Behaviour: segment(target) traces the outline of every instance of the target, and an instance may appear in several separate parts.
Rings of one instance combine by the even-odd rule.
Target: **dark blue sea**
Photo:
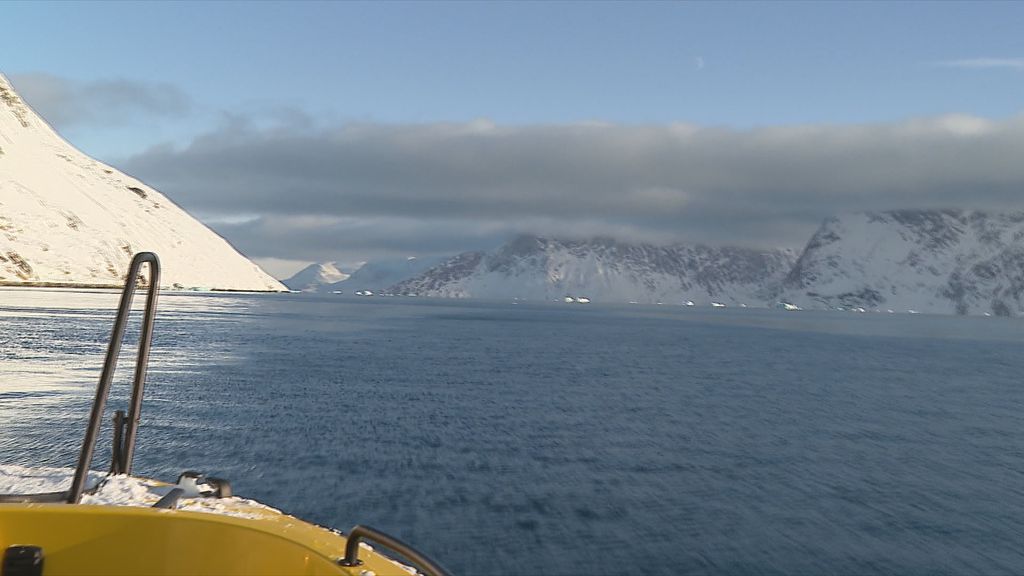
[[[195,469],[232,480],[235,491],[311,521],[345,530],[360,522],[405,539],[461,575],[754,574],[1024,574],[1024,319],[640,306],[538,304],[306,295],[163,295],[161,299],[135,473],[172,481],[182,469]],[[0,463],[74,466],[116,305],[115,294],[0,289]],[[130,375],[129,358],[124,356],[111,409],[124,406]],[[94,468],[106,469],[110,448],[100,447]]]

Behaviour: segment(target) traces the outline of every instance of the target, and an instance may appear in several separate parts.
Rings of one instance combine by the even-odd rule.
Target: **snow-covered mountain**
[[[712,303],[764,305],[776,293],[796,257],[791,251],[688,245],[657,246],[646,244],[628,244],[608,239],[580,241],[522,236],[489,253],[469,252],[455,257],[391,288],[396,293],[449,297],[516,298],[527,300],[556,300],[568,296],[585,296],[596,302],[648,302],[683,303],[686,299],[705,306]]]
[[[168,287],[279,291],[286,288],[237,251],[231,245],[157,191],[131,177],[80,152],[62,138],[20,98],[6,78],[0,75],[0,284],[122,285],[132,253],[143,251],[157,252],[163,265],[162,284]]]
[[[445,258],[433,257],[409,257],[405,258],[373,261],[366,263],[344,280],[322,287],[320,291],[327,291],[340,290],[346,293],[352,293],[356,291],[371,291],[375,293],[387,292],[389,287],[409,278],[413,277],[445,260]]]
[[[298,290],[306,292],[313,292],[320,291],[323,287],[346,280],[350,276],[336,267],[336,263],[332,262],[313,263],[282,282],[291,290]]]
[[[899,211],[856,213],[826,220],[811,239],[785,282],[781,299],[805,307],[829,308],[836,307],[943,313],[1012,315],[1024,310],[1024,212],[1001,214],[956,210],[903,210]]]

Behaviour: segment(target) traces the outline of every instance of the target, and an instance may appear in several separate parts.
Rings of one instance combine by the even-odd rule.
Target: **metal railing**
[[[345,557],[337,562],[342,566],[353,567],[362,565],[362,561],[358,559],[359,545],[360,540],[368,540],[373,541],[401,555],[412,562],[428,576],[449,576],[448,572],[435,562],[420,552],[398,539],[385,533],[364,525],[356,525],[347,536]]]
[[[115,418],[115,426],[126,426],[121,445],[114,447],[115,456],[120,456],[120,462],[111,462],[117,473],[130,474],[131,470],[138,427],[140,422],[142,401],[156,311],[159,287],[160,269],[158,256],[151,252],[140,252],[133,257],[125,283],[90,417],[73,482],[67,498],[67,503],[79,503],[93,456],[102,418],[118,359],[141,267],[144,263],[148,263],[150,272],[146,302],[139,340],[129,412],[125,418]],[[114,436],[121,435],[119,430]]]
[[[158,257],[153,252],[140,252],[133,257],[126,278],[99,382],[71,488],[65,492],[13,495],[0,495],[0,502],[65,502],[74,504],[80,502],[86,483],[101,425],[101,421],[117,363],[142,264],[149,264],[148,288],[138,347],[130,408],[126,416],[121,410],[116,413],[111,473],[130,474],[141,411],[142,401],[156,311],[160,277],[160,266]]]

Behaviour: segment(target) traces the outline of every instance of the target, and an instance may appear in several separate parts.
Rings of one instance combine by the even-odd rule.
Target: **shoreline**
[[[16,282],[0,281],[0,289],[36,289],[40,288],[66,290],[113,290],[120,291],[124,289],[124,284],[101,284],[45,282]],[[273,294],[284,294],[288,291],[248,289],[220,288],[199,289],[177,288],[170,286],[160,286],[160,292],[200,292],[250,293]],[[139,285],[139,288],[144,288],[144,285]]]

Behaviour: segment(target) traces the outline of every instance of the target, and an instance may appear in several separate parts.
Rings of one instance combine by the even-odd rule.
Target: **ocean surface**
[[[638,306],[531,304],[335,296],[163,294],[161,302],[135,466],[136,473],[171,481],[190,468],[232,480],[235,491],[312,521],[346,530],[356,523],[369,524],[408,541],[460,575],[581,574],[1022,574],[1024,562],[1024,319]],[[0,289],[0,463],[39,466],[74,466],[118,297],[107,293]],[[126,404],[132,358],[125,352],[109,411]],[[107,468],[110,441],[98,449],[94,468]]]

